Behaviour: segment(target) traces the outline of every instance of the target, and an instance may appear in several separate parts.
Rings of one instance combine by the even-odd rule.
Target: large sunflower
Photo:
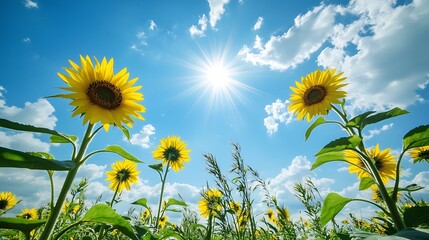
[[[396,179],[396,162],[394,156],[389,153],[391,149],[389,148],[380,151],[379,144],[378,144],[372,149],[366,149],[366,154],[373,160],[380,177],[385,185],[389,179]],[[345,159],[349,162],[353,164],[349,166],[349,173],[357,173],[359,179],[366,177],[371,177],[371,176],[363,161],[364,161],[356,152],[349,150],[345,150],[344,153]]]
[[[37,220],[38,218],[38,213],[36,208],[33,208],[29,209],[23,209],[21,213],[16,216],[18,217],[31,220]]]
[[[411,149],[409,152],[410,156],[413,158],[414,162],[414,163],[419,162],[424,160],[429,162],[429,146],[422,146],[424,147],[419,147]]]
[[[269,221],[275,224],[277,224],[277,218],[274,211],[272,210],[274,209],[269,208],[266,213],[267,216]]]
[[[211,189],[207,189],[203,194],[203,198],[198,202],[198,208],[200,213],[202,217],[207,217],[210,215],[215,216],[217,215],[216,211],[218,211],[222,210],[222,207],[220,203],[220,198],[222,197],[222,193],[218,190],[215,188]]]
[[[10,209],[14,207],[18,202],[15,196],[10,192],[0,192],[0,211],[5,211]]]
[[[120,162],[121,161],[116,161],[115,163],[111,165],[112,169],[111,171],[106,172],[107,176],[107,177],[106,181],[110,181],[109,186],[109,187],[112,191],[116,191],[116,189],[118,189],[118,193],[122,192],[122,191],[124,187],[128,190],[130,190],[130,184],[133,183],[137,183],[138,181],[138,176],[139,172],[137,169],[137,165],[136,163],[126,159],[124,161]]]
[[[93,124],[100,121],[107,132],[110,125],[114,124],[121,127],[123,123],[131,127],[134,122],[131,118],[132,116],[138,119],[145,120],[138,112],[145,112],[145,107],[136,102],[143,100],[143,94],[137,92],[142,86],[132,86],[139,78],[134,78],[128,81],[129,75],[126,67],[114,75],[113,67],[114,63],[113,58],[108,61],[104,57],[100,63],[96,57],[94,66],[89,56],[84,57],[80,55],[81,66],[70,60],[71,68],[64,68],[68,75],[58,72],[58,76],[70,86],[61,89],[69,91],[72,93],[57,95],[60,97],[74,100],[69,104],[75,107],[72,117],[81,114],[84,116],[83,124],[89,123]]]
[[[184,168],[184,162],[190,161],[189,153],[191,150],[186,149],[186,145],[184,141],[181,141],[179,136],[168,136],[167,138],[161,139],[160,144],[157,149],[152,152],[154,159],[158,160],[162,160],[164,165],[169,163],[169,164],[173,169],[176,172]]]
[[[329,69],[325,70],[317,70],[309,74],[302,78],[302,82],[295,81],[296,87],[289,87],[294,92],[290,98],[289,111],[292,111],[298,114],[297,118],[298,120],[302,119],[306,116],[309,122],[313,116],[320,114],[326,115],[328,111],[332,108],[331,104],[336,104],[340,103],[340,99],[346,97],[346,92],[338,90],[347,84],[342,83],[347,78],[343,77],[342,78],[343,72],[337,74],[335,73],[336,69]]]

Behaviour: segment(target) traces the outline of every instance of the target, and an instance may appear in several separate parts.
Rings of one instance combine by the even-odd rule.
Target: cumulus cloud
[[[150,20],[150,24],[149,29],[151,30],[155,30],[157,27],[156,22],[155,24],[154,20]]]
[[[255,30],[259,30],[261,27],[263,23],[263,17],[258,17],[257,21],[254,25],[253,29]]]
[[[31,8],[29,9],[34,8],[38,8],[38,3],[34,1],[30,0],[25,0],[25,7],[27,8]]]
[[[207,23],[210,23],[211,28],[215,30],[216,24],[219,20],[220,20],[222,15],[224,14],[225,10],[224,6],[229,3],[229,0],[208,0],[209,5],[210,9],[209,13],[209,17],[208,19],[204,13],[198,20],[198,25],[192,25],[189,29],[189,31],[192,37],[196,36],[201,37],[205,35],[205,31],[207,30]]]
[[[283,102],[279,99],[277,99],[274,103],[265,106],[265,110],[268,115],[269,116],[264,119],[264,125],[267,129],[267,133],[271,135],[276,132],[278,131],[279,121],[280,123],[289,124],[293,119],[293,115],[289,112],[288,111],[287,106],[289,103],[288,99]]]
[[[366,140],[368,140],[381,133],[388,130],[393,127],[393,123],[389,123],[391,124],[386,124],[381,127],[382,128],[369,130],[369,134],[363,134],[363,138]]]
[[[256,49],[252,49],[245,45],[241,49],[238,54],[244,61],[252,63],[256,65],[265,65],[275,70],[285,70],[296,67],[296,66],[309,58],[314,52],[318,50],[331,34],[333,30],[332,29],[335,23],[335,18],[337,10],[337,7],[331,5],[327,6],[321,6],[317,7],[303,15],[300,15],[295,18],[295,24],[285,33],[279,36],[273,36],[264,44],[262,48]]]
[[[149,148],[150,136],[155,134],[155,127],[150,124],[146,124],[148,125],[143,126],[140,132],[136,134],[132,134],[131,138],[130,139],[131,144],[136,145],[138,145],[144,148]]]
[[[199,19],[198,22],[198,26],[192,25],[189,30],[190,33],[192,37],[195,36],[200,36],[198,37],[204,36],[204,34],[207,28],[207,22],[208,22],[207,18],[204,13]]]

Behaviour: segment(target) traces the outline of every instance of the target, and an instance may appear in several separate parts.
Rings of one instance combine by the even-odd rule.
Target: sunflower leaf
[[[61,138],[63,138],[67,141],[70,141],[65,135],[58,132],[57,131],[46,128],[40,127],[36,127],[31,125],[23,124],[15,122],[0,118],[0,127],[7,128],[20,131],[34,132],[39,133],[43,133],[53,135],[55,135]]]
[[[67,143],[74,142],[78,139],[77,136],[69,135],[60,135],[62,136],[55,135],[51,135],[50,138],[50,142],[53,143]]]
[[[144,207],[148,209],[149,208],[147,204],[147,200],[146,198],[142,198],[138,200],[133,202],[132,204],[139,205]]]
[[[420,186],[416,184],[411,184],[409,185],[404,188],[398,188],[398,191],[404,191],[411,192],[418,191],[425,188],[425,187]]]
[[[375,184],[375,180],[374,182],[373,178],[369,177],[363,177],[360,182],[359,189],[359,191],[365,190],[369,188],[370,186],[371,188],[371,185]]]
[[[405,114],[410,113],[407,111],[397,107],[388,111],[379,113],[369,116],[365,119],[364,120],[362,124],[362,129],[367,125],[376,123],[390,118]]]
[[[120,126],[119,128],[127,139],[129,142],[130,138],[130,134],[128,129],[124,126]]]
[[[332,192],[327,195],[323,203],[323,205],[321,211],[320,222],[322,226],[324,226],[330,221],[342,210],[345,205],[351,201],[355,200],[350,198],[345,198],[338,194]]]
[[[404,221],[406,226],[409,227],[416,227],[423,224],[428,225],[429,225],[429,206],[415,206],[410,208],[406,208],[404,211]]]
[[[369,111],[364,113],[363,113],[353,118],[347,122],[346,126],[351,127],[356,127],[361,128],[362,122],[370,115],[376,112],[374,111]]]
[[[10,229],[15,229],[23,232],[27,235],[29,235],[31,231],[43,225],[46,221],[47,220],[32,220],[20,218],[0,218],[0,224],[1,228]]]
[[[173,198],[169,198],[166,204],[166,207],[164,208],[168,208],[169,206],[176,205],[185,207],[189,206],[184,202]]]
[[[104,150],[101,151],[106,152],[112,152],[117,154],[123,157],[128,160],[140,163],[142,163],[144,162],[140,160],[129,153],[121,147],[117,145],[109,145],[111,146],[107,146]]]
[[[341,151],[337,151],[333,152],[330,152],[319,155],[317,157],[315,161],[312,165],[311,170],[313,170],[322,165],[328,162],[335,161],[345,161],[343,152]]]
[[[109,224],[120,231],[125,235],[132,239],[137,240],[139,239],[134,232],[131,224],[127,221],[114,210],[108,206],[104,204],[97,204],[88,210],[82,219],[83,222],[87,222],[102,223]]]
[[[163,171],[163,164],[161,163],[157,164],[153,164],[149,165],[149,167],[155,170],[160,173]]]
[[[327,122],[325,120],[323,117],[320,117],[318,118],[310,125],[306,131],[305,136],[305,140],[307,140],[308,139],[310,135],[313,130],[314,129],[318,126]]]
[[[76,165],[71,161],[61,161],[57,160],[47,159],[34,155],[34,153],[27,153],[14,150],[6,148],[0,147],[0,167],[26,168],[30,169],[47,170],[54,170],[61,171],[73,169]]]
[[[317,153],[316,156],[318,156],[325,153],[336,151],[341,151],[347,149],[353,149],[360,144],[361,140],[362,140],[359,136],[355,135],[354,135],[350,137],[343,137],[330,142]]]
[[[403,151],[405,151],[412,148],[421,147],[429,145],[429,125],[422,125],[420,126],[415,128],[411,130],[406,134],[405,135],[403,139]]]

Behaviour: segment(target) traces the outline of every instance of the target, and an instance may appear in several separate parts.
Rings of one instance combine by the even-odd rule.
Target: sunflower
[[[266,215],[267,215],[269,221],[275,224],[277,223],[277,218],[273,210],[274,209],[269,208],[267,211]]]
[[[159,222],[159,226],[162,228],[164,228],[168,220],[168,217],[164,215],[163,214],[160,218]]]
[[[366,149],[367,154],[374,162],[375,166],[379,173],[380,177],[385,185],[388,181],[388,179],[395,179],[396,175],[396,162],[393,155],[389,153],[391,149],[389,148],[380,151],[379,144],[378,144],[372,149]],[[349,150],[344,150],[344,156],[348,162],[353,163],[349,167],[349,173],[357,173],[359,179],[366,177],[371,177],[371,176],[363,161],[364,161],[355,151]]]
[[[143,213],[141,213],[140,218],[141,216],[141,220],[145,221],[146,220],[150,217],[151,214],[149,209],[147,207]]]
[[[429,162],[429,146],[422,146],[424,147],[419,147],[411,149],[409,152],[410,156],[413,158],[415,164],[416,163],[424,160]]]
[[[372,184],[374,185],[371,185],[372,193],[372,199],[376,202],[383,202],[383,198],[380,192],[379,188],[376,184]]]
[[[0,211],[5,211],[10,209],[14,207],[18,202],[15,196],[10,192],[0,192]]]
[[[116,161],[115,163],[111,165],[112,169],[112,170],[107,172],[107,177],[106,181],[110,181],[109,186],[109,188],[113,191],[118,191],[118,193],[122,192],[122,191],[124,187],[128,190],[130,190],[130,184],[133,183],[137,183],[138,181],[138,176],[139,172],[137,169],[137,165],[136,163],[126,159],[124,161],[120,162],[121,161]]]
[[[33,220],[39,219],[38,218],[38,213],[36,208],[32,208],[30,209],[23,209],[21,213],[16,216],[19,217],[26,219]]]
[[[76,214],[79,209],[80,209],[80,205],[76,203],[71,203],[70,205],[70,203],[66,201],[63,206],[62,210],[65,214],[67,213]]]
[[[289,222],[290,220],[290,213],[286,207],[281,207],[277,208],[277,214],[279,218],[280,218],[285,222]]]
[[[313,116],[320,114],[327,115],[328,110],[332,109],[331,104],[336,104],[340,103],[340,99],[346,97],[346,92],[338,90],[347,84],[341,83],[347,78],[343,77],[342,78],[343,72],[337,74],[335,73],[336,69],[329,69],[325,70],[317,70],[309,74],[302,78],[302,83],[295,81],[296,87],[289,87],[294,92],[290,98],[289,111],[293,111],[294,114],[298,113],[297,119],[299,120],[307,116],[307,121],[310,121]]]
[[[184,141],[181,141],[179,136],[173,136],[168,136],[167,138],[161,139],[160,144],[157,149],[152,152],[154,159],[159,160],[163,160],[163,164],[169,164],[173,169],[176,172],[184,168],[183,163],[190,161],[189,153],[191,150],[186,149],[186,145]]]
[[[218,190],[215,188],[211,189],[207,189],[203,194],[203,199],[202,199],[198,202],[198,206],[200,214],[204,217],[208,217],[210,215],[215,216],[217,215],[216,211],[218,211],[222,210],[222,207],[220,203],[220,198],[222,197],[222,193]]]
[[[104,56],[101,63],[94,56],[95,62],[95,67],[89,56],[84,57],[80,55],[81,66],[70,60],[71,68],[64,68],[68,75],[59,72],[58,75],[69,87],[61,88],[72,93],[56,95],[59,97],[72,99],[71,105],[75,107],[71,117],[81,114],[85,116],[83,122],[85,124],[89,122],[93,124],[100,121],[107,133],[110,125],[114,124],[122,128],[122,122],[131,128],[134,121],[130,118],[132,116],[138,119],[145,120],[138,112],[145,112],[145,107],[136,102],[143,100],[143,94],[137,92],[142,86],[132,86],[139,78],[134,78],[128,81],[129,75],[126,67],[114,75],[113,67],[114,61],[112,57],[108,62]]]
[[[235,213],[238,215],[239,215],[241,211],[241,207],[240,203],[235,201],[232,201],[228,204],[230,205],[230,209]]]

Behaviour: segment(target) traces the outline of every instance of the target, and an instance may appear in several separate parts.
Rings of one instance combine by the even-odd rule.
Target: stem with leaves
[[[156,221],[155,230],[158,230],[161,210],[161,208],[163,201],[163,197],[165,185],[166,180],[168,172],[169,172],[170,164],[170,160],[168,159],[164,174],[164,176],[162,176],[160,172],[158,172],[160,176],[161,180],[161,190],[160,195],[158,208],[157,212],[157,216]]]

